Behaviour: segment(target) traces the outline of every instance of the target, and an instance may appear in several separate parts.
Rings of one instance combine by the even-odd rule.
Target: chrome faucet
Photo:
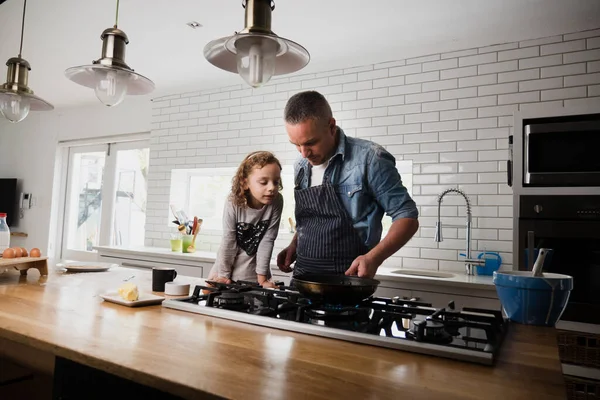
[[[465,270],[467,275],[474,275],[473,265],[484,265],[486,260],[471,259],[471,229],[472,223],[471,204],[469,198],[462,190],[454,188],[450,188],[443,191],[438,197],[438,217],[435,230],[435,242],[442,242],[443,240],[442,234],[441,213],[441,204],[444,196],[450,193],[456,193],[464,197],[466,204],[466,212],[467,216],[466,227],[466,248],[464,256],[465,256]]]

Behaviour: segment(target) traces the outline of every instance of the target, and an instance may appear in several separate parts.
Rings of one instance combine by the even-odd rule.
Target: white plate
[[[98,262],[92,262],[70,261],[64,261],[55,265],[60,268],[64,268],[68,271],[73,272],[99,272],[106,271],[112,267],[117,267],[117,264],[104,263]]]
[[[159,296],[148,293],[140,293],[138,300],[134,301],[129,301],[125,300],[116,292],[110,292],[99,296],[106,301],[130,307],[136,307],[160,304],[166,298]]]

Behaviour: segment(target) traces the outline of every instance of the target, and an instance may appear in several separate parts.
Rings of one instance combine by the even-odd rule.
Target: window
[[[222,227],[222,212],[226,201],[231,189],[231,182],[237,168],[233,167],[223,168],[177,169],[172,170],[170,196],[170,203],[177,209],[181,209],[191,218],[195,216],[203,219],[203,229],[220,231]],[[285,231],[290,231],[289,219],[295,220],[294,211],[295,204],[293,192],[294,186],[293,165],[283,165],[282,174],[284,205],[281,221],[280,230]],[[412,161],[397,161],[396,166],[402,178],[403,183],[410,193],[412,192]],[[386,232],[391,225],[391,218],[385,215],[382,222]]]
[[[106,151],[102,151],[102,146],[91,146],[71,151],[69,165],[70,175],[67,198],[67,217],[65,251],[92,251],[92,246],[98,245],[101,219],[103,178],[106,160]]]
[[[235,172],[235,168],[207,168],[203,169],[186,169],[172,170],[171,181],[170,202],[177,210],[181,209],[187,214],[190,219],[194,216],[203,219],[203,223],[202,228],[209,230],[221,230],[223,208],[231,186],[231,179]]]
[[[149,148],[145,147],[117,150],[116,165],[116,191],[114,199],[114,221],[111,238],[111,244],[121,246],[144,246],[147,194],[147,182],[149,159]]]
[[[170,203],[178,209],[183,209],[190,219],[194,216],[203,219],[203,229],[220,231],[222,227],[222,214],[224,206],[231,189],[232,179],[236,171],[236,167],[222,168],[180,169],[172,170],[171,180]],[[282,174],[282,182],[284,189],[282,193],[284,197],[284,207],[280,229],[289,229],[288,217],[294,218],[293,185],[293,166],[284,164]]]
[[[107,245],[142,246],[144,241],[147,195],[147,178],[149,158],[148,141],[133,141],[124,143],[74,146],[67,149],[66,188],[61,258],[95,259],[94,246]]]

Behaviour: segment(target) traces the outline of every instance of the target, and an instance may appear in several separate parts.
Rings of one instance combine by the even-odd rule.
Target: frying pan
[[[299,292],[304,296],[314,301],[318,301],[326,304],[335,305],[341,304],[346,305],[354,305],[358,304],[363,300],[373,295],[379,285],[380,281],[373,279],[365,278],[361,278],[357,276],[333,275],[312,274],[304,274],[293,278],[294,285]]]

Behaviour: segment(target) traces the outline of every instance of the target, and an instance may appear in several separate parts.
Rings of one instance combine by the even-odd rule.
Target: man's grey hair
[[[327,123],[332,117],[332,111],[329,104],[323,95],[315,91],[305,91],[293,95],[287,102],[284,112],[284,119],[287,124],[295,125],[310,120]]]

